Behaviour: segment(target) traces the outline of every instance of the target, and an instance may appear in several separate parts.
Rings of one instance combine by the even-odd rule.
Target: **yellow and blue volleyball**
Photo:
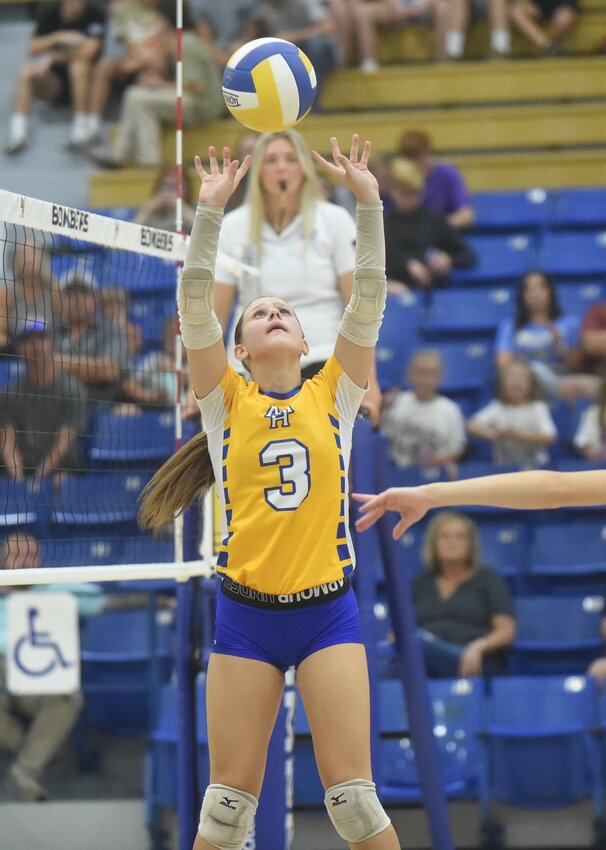
[[[312,64],[306,54],[295,45],[282,39],[268,37],[250,41],[236,50],[227,63],[223,76],[222,87],[224,100],[231,114],[246,127],[259,132],[278,132],[294,126],[306,116],[314,102],[317,86],[316,75]]]

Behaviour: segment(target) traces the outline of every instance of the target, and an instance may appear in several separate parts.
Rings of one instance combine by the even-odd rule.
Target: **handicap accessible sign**
[[[8,631],[9,643],[7,655],[7,688],[10,693],[21,695],[40,695],[73,693],[80,689],[80,658],[78,613],[76,601],[72,595],[63,593],[12,592],[8,598]]]

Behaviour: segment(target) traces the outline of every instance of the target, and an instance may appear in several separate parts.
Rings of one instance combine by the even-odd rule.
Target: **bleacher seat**
[[[481,797],[484,823],[491,822],[490,803],[495,799],[526,808],[547,809],[567,806],[594,795],[597,803],[598,777],[591,751],[590,733],[597,721],[597,699],[594,679],[578,676],[505,676],[492,679],[492,695],[488,701],[486,726],[481,737],[486,750],[486,770],[482,772]]]
[[[557,288],[558,299],[564,313],[575,315],[582,319],[586,311],[597,302],[606,300],[606,284],[598,281],[581,283],[560,283]]]
[[[480,540],[482,562],[496,570],[508,579],[514,589],[518,589],[529,566],[530,554],[531,534],[529,524],[525,518],[519,519],[509,516],[501,516],[496,514],[488,515],[483,514],[475,517],[477,523]]]
[[[121,539],[109,537],[105,538],[90,537],[81,539],[75,538],[67,540],[56,540],[50,539],[42,542],[42,556],[44,567],[98,566],[103,566],[120,563],[122,559],[122,551],[123,545]]]
[[[81,645],[82,687],[86,697],[85,723],[117,735],[145,735],[149,733],[154,711],[154,704],[160,684],[168,680],[172,667],[174,624],[174,613],[169,611],[154,612],[150,609],[107,611],[87,620],[82,631]]]
[[[561,512],[558,518],[552,520],[542,519],[535,525],[531,558],[531,567],[529,577],[534,580],[535,589],[549,588],[550,592],[568,592],[576,588],[579,592],[599,592],[606,581],[606,517],[597,512],[595,517],[575,515]]]
[[[479,284],[512,283],[521,277],[527,270],[535,265],[536,255],[535,242],[533,237],[523,233],[511,235],[491,236],[468,236],[467,240],[476,253],[477,257],[476,265],[470,269],[453,271],[450,279],[453,284]]]
[[[164,684],[159,690],[157,703],[158,707],[145,762],[145,784],[146,822],[153,836],[159,822],[158,808],[163,807],[176,809],[178,802],[178,783],[175,779],[177,771],[177,690],[175,684]]]
[[[94,286],[98,285],[103,279],[106,257],[106,250],[90,243],[67,239],[63,245],[55,240],[50,256],[51,275],[61,286],[74,279],[81,280]]]
[[[448,395],[473,391],[478,392],[483,392],[489,387],[493,372],[493,351],[491,342],[479,340],[475,342],[447,342],[432,344],[431,347],[437,349],[442,357],[444,369],[444,377],[439,391]]]
[[[137,535],[125,539],[122,548],[122,556],[123,562],[128,564],[135,563],[161,563],[174,561],[174,542],[172,538],[166,537],[159,538],[143,535]]]
[[[516,597],[517,634],[510,652],[510,668],[512,672],[522,674],[576,673],[584,674],[590,662],[604,652],[604,642],[600,634],[600,623],[604,606],[604,596],[552,596],[535,595]]]
[[[31,483],[24,481],[14,482],[10,480],[0,478],[0,527],[9,530],[18,526],[34,526],[39,520],[39,499],[36,493],[32,490]]]
[[[91,462],[93,466],[111,465],[116,463],[133,466],[154,461],[162,461],[172,454],[175,448],[175,426],[174,411],[157,411],[142,412],[132,416],[124,416],[112,414],[105,414],[99,418],[90,453]]]
[[[145,298],[141,297],[132,301],[129,311],[129,318],[141,327],[143,338],[143,351],[158,350],[163,350],[164,327],[166,320],[175,315],[175,299],[153,296]]]
[[[137,499],[149,476],[144,472],[133,471],[128,473],[100,473],[71,477],[64,481],[59,491],[54,493],[50,517],[51,522],[55,527],[103,525],[111,533],[115,524],[132,523],[136,520],[137,510]],[[55,536],[60,536],[55,528]]]
[[[436,290],[432,295],[431,305],[427,315],[425,330],[430,334],[442,338],[446,335],[469,334],[494,334],[500,322],[512,316],[515,300],[515,294],[512,288],[504,286],[467,289],[463,288]]]
[[[176,291],[177,271],[176,263],[152,256],[110,250],[106,252],[102,280],[105,285],[120,285],[133,295],[141,293],[168,293]]]
[[[480,745],[477,737],[481,724],[482,681],[467,679],[435,679],[428,682],[434,718],[434,732],[446,796],[450,798],[474,798],[477,794],[480,770]],[[421,796],[414,748],[410,738],[408,718],[400,680],[386,679],[379,682],[379,729],[381,737],[380,774],[377,782],[381,799],[391,803],[420,802]]]
[[[473,196],[473,204],[475,211],[474,232],[496,232],[501,231],[516,232],[541,230],[546,226],[552,214],[553,195],[541,187],[528,190],[492,192],[482,192]]]
[[[560,190],[555,205],[553,223],[555,227],[566,228],[589,228],[593,229],[606,228],[606,188],[570,188]]]
[[[606,268],[606,231],[578,232],[564,231],[558,232],[552,231],[545,234],[539,255],[539,264],[542,270],[556,278],[602,279]]]
[[[385,311],[376,350],[376,367],[380,386],[384,389],[402,385],[407,362],[414,349],[420,347],[420,331],[424,314],[423,294],[410,292],[399,294],[388,294]]]

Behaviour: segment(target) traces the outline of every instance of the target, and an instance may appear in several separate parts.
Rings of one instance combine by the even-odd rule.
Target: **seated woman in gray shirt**
[[[481,564],[477,529],[472,520],[465,515],[454,511],[443,511],[433,518],[427,529],[423,554],[426,570],[415,578],[412,589],[419,634],[423,647],[428,676],[458,676],[467,677],[505,672],[507,650],[514,640],[516,625],[513,605],[507,585],[499,573]]]

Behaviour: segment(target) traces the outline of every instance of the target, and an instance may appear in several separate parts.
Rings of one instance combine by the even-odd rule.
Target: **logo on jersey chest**
[[[265,413],[263,418],[268,418],[270,421],[270,429],[276,429],[279,425],[284,428],[290,427],[290,415],[294,413],[294,409],[289,405],[285,408],[282,409],[276,405],[271,405]]]

